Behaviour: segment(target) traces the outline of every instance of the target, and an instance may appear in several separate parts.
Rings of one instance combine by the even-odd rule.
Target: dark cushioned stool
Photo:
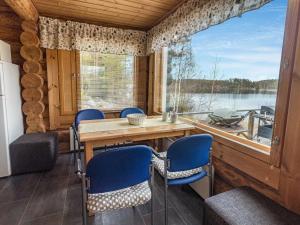
[[[39,133],[27,134],[23,135],[16,140],[10,144],[10,151],[11,165],[12,175],[24,173],[43,171],[52,169],[54,166],[56,161],[58,148],[58,134],[50,132],[48,133]]]
[[[273,201],[267,198],[261,194],[248,187],[243,187],[225,192],[209,198],[205,200],[205,215],[206,225],[300,225],[300,216],[293,213],[282,207]]]

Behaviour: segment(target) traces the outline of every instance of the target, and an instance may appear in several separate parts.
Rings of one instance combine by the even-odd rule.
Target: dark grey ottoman
[[[12,175],[25,173],[42,171],[51,170],[54,166],[56,161],[58,148],[58,134],[50,132],[48,133],[39,133],[27,134],[23,135],[16,140],[10,144],[10,154]]]
[[[293,213],[282,207],[273,201],[267,198],[261,194],[248,187],[243,187],[225,192],[209,198],[205,200],[205,224],[208,225],[300,225],[300,216]]]

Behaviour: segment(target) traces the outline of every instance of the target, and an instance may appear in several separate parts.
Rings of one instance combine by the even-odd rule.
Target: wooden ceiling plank
[[[38,12],[33,4],[31,0],[4,0],[16,13],[19,16],[23,19],[26,20],[30,20],[37,21],[38,19]]]
[[[131,3],[139,5],[139,7],[148,6],[154,7],[163,10],[169,10],[174,7],[177,3],[176,4],[172,3],[168,3],[168,1],[162,1],[156,2],[158,1],[144,0],[110,0],[104,0],[102,1],[110,2],[114,2],[118,4],[126,4]]]
[[[87,3],[95,5],[101,5],[106,7],[110,7],[117,8],[123,10],[134,10],[141,9],[154,12],[160,13],[164,13],[167,11],[162,9],[161,9],[148,5],[150,6],[144,6],[138,3],[135,3],[127,1],[111,0],[107,0],[110,2],[105,1],[91,0],[63,0],[65,1],[74,2],[74,1],[83,3]],[[41,1],[45,1],[47,0],[43,0]],[[40,1],[42,0],[38,0]]]
[[[177,9],[185,0],[107,0],[50,0],[32,0],[36,6],[41,15],[58,18],[71,19],[76,21],[81,20],[80,22],[86,22],[91,21],[95,24],[101,25],[106,24],[110,24],[110,26],[126,26],[141,30],[145,30],[149,29],[161,21]]]
[[[171,10],[156,21],[153,23],[152,23],[150,27],[153,27],[160,23],[162,21],[176,11],[179,7],[183,5],[187,0],[181,0],[175,7],[174,6],[172,10]]]
[[[92,20],[99,23],[100,20],[103,23],[110,23],[113,25],[126,25],[134,27],[144,27],[145,25],[145,23],[141,23],[137,21],[130,21],[122,22],[117,18],[106,20],[106,18],[97,18],[92,14],[84,14],[76,12],[71,11],[67,14],[64,12],[62,12],[60,11],[56,13],[55,18],[59,18],[71,20],[72,20],[73,17],[73,21],[79,21],[75,18],[83,19]],[[41,14],[45,16],[50,16],[47,12],[40,11]],[[83,21],[80,22],[84,22],[86,23],[88,22],[83,20]],[[53,18],[53,14],[51,14],[51,18],[52,16]]]
[[[81,12],[76,9],[73,9],[69,8],[65,10],[58,10],[57,8],[49,6],[45,7],[44,6],[43,10],[39,10],[42,16],[44,11],[45,12],[48,14],[57,15],[58,13],[67,15],[71,13],[76,13],[82,15],[87,15],[92,16],[100,21],[106,20],[115,21],[120,21],[121,18],[122,20],[123,18],[124,22],[131,21],[136,21],[136,25],[137,24],[143,25],[148,23],[150,21],[146,19],[141,19],[137,17],[123,17],[116,14],[117,15],[105,15],[93,12],[91,12],[85,11]],[[56,9],[56,13],[55,11]]]
[[[125,18],[129,18],[136,17],[143,19],[143,18],[148,20],[151,19],[155,20],[160,17],[151,15],[146,15],[142,13],[128,13],[123,11],[117,10],[111,9],[113,10],[107,10],[105,9],[100,12],[96,9],[91,7],[85,7],[78,5],[71,5],[63,3],[60,3],[59,6],[53,2],[48,2],[46,3],[36,3],[37,8],[40,9],[50,7],[54,7],[56,8],[55,12],[57,10],[61,10],[74,9],[78,11],[82,10],[83,11],[92,12],[92,13],[105,15],[112,16],[120,16]]]
[[[98,19],[92,18],[88,18],[85,16],[81,16],[81,15],[74,17],[76,16],[67,15],[69,16],[63,15],[57,15],[53,16],[52,14],[48,14],[45,12],[43,12],[43,16],[55,18],[63,20],[69,20],[78,22],[91,24],[108,27],[112,27],[124,29],[128,29],[142,31],[147,31],[147,29],[143,27],[145,27],[145,25],[138,25],[140,26],[134,25],[129,25],[125,23],[120,22],[120,20],[117,24],[116,22],[114,23],[110,21],[99,21]]]

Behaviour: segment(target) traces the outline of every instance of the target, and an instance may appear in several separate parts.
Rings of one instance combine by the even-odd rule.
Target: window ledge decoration
[[[184,37],[188,36],[212,26],[223,22],[233,17],[242,15],[245,12],[256,9],[271,1],[272,0],[188,0],[172,14],[160,23],[148,31],[147,36],[147,54],[155,52],[163,47],[167,47],[173,42]]]
[[[93,51],[102,53],[117,54],[125,54],[137,56],[141,56],[146,55],[146,32],[133,30],[106,27],[71,21],[66,21],[44,17],[39,17],[39,22],[41,47],[45,48],[54,49],[74,50],[89,51]]]

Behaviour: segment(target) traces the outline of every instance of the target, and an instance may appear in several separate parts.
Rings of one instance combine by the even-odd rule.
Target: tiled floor
[[[71,155],[66,154],[59,156],[56,166],[53,170],[45,173],[40,173],[16,176],[4,179],[0,179],[0,225],[78,225],[82,224],[81,213],[81,191],[80,182],[74,174],[74,169]],[[171,187],[169,190],[169,225],[202,225],[202,219],[203,200],[188,186],[182,187]],[[100,213],[93,217],[89,217],[89,225],[146,225],[150,224],[150,205],[139,206],[135,210],[131,208]],[[162,179],[156,174],[154,191],[155,199],[155,225],[164,225],[163,184]]]

